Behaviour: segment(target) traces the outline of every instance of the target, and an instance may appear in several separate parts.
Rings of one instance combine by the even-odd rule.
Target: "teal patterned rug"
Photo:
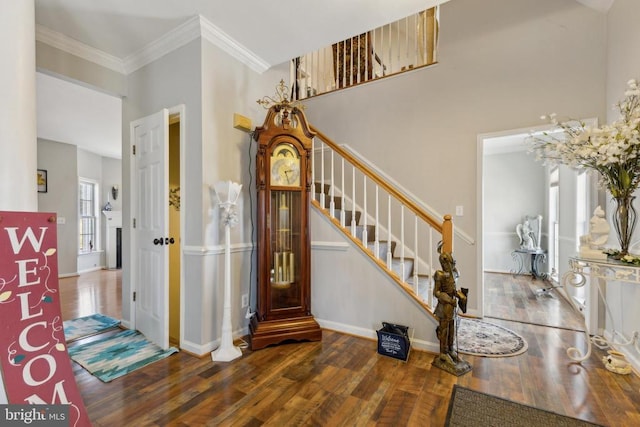
[[[89,343],[72,346],[67,349],[71,358],[103,382],[109,382],[128,373],[164,358],[178,351],[174,346],[165,350],[147,340],[140,332],[133,330],[126,330]]]
[[[70,342],[102,332],[108,329],[114,328],[120,324],[119,320],[100,314],[91,315],[63,322],[65,338],[67,342]]]

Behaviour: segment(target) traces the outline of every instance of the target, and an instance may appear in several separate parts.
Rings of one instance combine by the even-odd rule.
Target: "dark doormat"
[[[600,425],[525,405],[465,388],[454,384],[449,406],[445,426],[484,427],[488,426],[501,427],[528,427],[532,426],[541,427],[554,427],[563,426],[567,427],[590,426],[598,426]]]

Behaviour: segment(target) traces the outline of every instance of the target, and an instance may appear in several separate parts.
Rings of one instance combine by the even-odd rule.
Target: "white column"
[[[33,0],[0,0],[0,39],[4,42],[0,43],[0,153],[0,210],[37,211],[38,203],[36,182],[37,158],[36,107],[35,70],[35,20]]]
[[[36,120],[35,65],[35,17],[33,0],[0,0],[0,39],[4,42],[0,43],[0,154],[0,210],[29,211],[37,211],[37,193],[36,180],[37,158]],[[0,374],[0,405],[8,402]]]

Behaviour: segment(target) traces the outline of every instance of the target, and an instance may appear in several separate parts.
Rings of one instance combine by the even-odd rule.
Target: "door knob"
[[[154,245],[162,245],[164,244],[164,240],[161,238],[159,239],[157,238],[153,240]]]
[[[170,242],[170,239],[169,238],[165,238],[165,242],[168,246]]]
[[[172,244],[176,243],[175,242],[174,238],[173,237],[169,239],[169,243]]]

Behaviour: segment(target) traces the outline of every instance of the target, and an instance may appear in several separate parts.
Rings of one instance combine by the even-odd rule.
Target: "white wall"
[[[640,78],[640,57],[637,53],[640,46],[640,30],[635,22],[640,13],[640,2],[633,0],[616,0],[610,10],[607,17],[607,51],[606,106],[612,106],[623,97],[627,81],[631,78]],[[640,312],[636,307],[640,300],[640,286],[634,284],[613,282],[607,286],[607,299],[614,314],[614,319],[607,318],[607,329],[614,328],[630,338],[632,333],[640,330]],[[640,353],[637,348],[624,347],[623,349],[629,358],[633,360],[636,368],[640,367]],[[608,124],[617,118],[615,111],[608,109],[607,120]],[[634,241],[640,236],[640,227],[637,227]],[[640,207],[636,201],[636,210]]]
[[[484,180],[484,222],[483,226],[484,256],[484,271],[507,272],[517,269],[518,265],[512,257],[512,252],[519,247],[519,239],[516,232],[516,226],[522,222],[524,216],[543,215],[542,231],[547,232],[544,221],[545,213],[545,169],[540,162],[536,162],[534,156],[524,151],[515,152],[489,155],[484,156],[483,170]],[[545,240],[543,249],[547,249]],[[542,266],[540,271],[545,271]]]
[[[457,205],[463,205],[465,216],[453,218],[456,226],[476,238],[476,246],[467,246],[457,240],[455,248],[458,267],[470,288],[469,310],[478,312],[480,308],[480,267],[477,263],[481,242],[476,229],[478,195],[476,191],[477,135],[540,125],[539,115],[553,111],[572,117],[604,117],[605,16],[572,0],[488,0],[481,2],[470,0],[457,0],[442,5],[438,65],[307,100],[307,116],[312,124],[336,142],[349,144],[414,194],[440,212],[453,213]],[[350,284],[359,282],[355,277],[344,279]]]
[[[64,224],[58,224],[57,228],[58,246],[57,250],[59,275],[66,276],[77,274],[78,240],[78,202],[77,147],[73,145],[39,139],[37,145],[38,168],[47,170],[48,185],[46,193],[38,193],[38,211],[43,212],[55,212],[59,219],[63,219]]]

